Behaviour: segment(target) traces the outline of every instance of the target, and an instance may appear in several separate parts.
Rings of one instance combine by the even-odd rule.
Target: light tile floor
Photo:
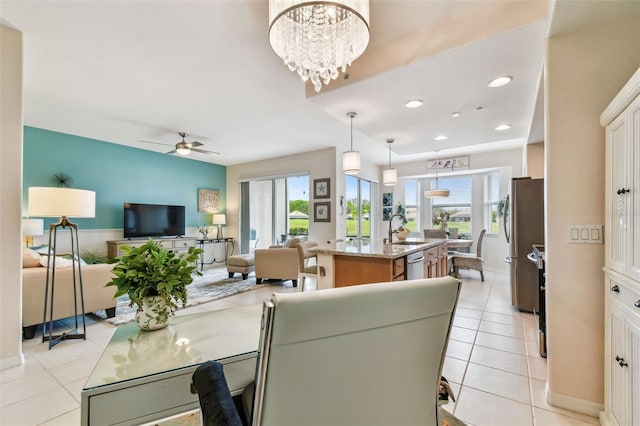
[[[537,354],[537,336],[535,320],[532,315],[518,312],[511,307],[508,276],[486,272],[484,284],[473,271],[462,271],[463,285],[443,373],[451,383],[456,396],[456,403],[451,402],[443,407],[469,424],[477,426],[521,425],[525,426],[570,425],[574,426],[598,424],[597,419],[550,406],[545,401],[546,361]],[[87,341],[71,340],[62,343],[51,350],[37,338],[23,342],[26,364],[0,372],[0,426],[52,425],[80,425],[80,394],[83,386],[115,329],[110,323],[88,316]],[[298,291],[289,283],[265,285],[258,289],[179,311],[178,315],[260,303],[274,292],[287,292]],[[66,327],[65,322],[58,322],[57,327]]]

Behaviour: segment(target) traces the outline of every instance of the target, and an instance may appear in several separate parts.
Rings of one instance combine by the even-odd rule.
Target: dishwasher
[[[417,252],[408,254],[406,258],[407,264],[407,275],[406,273],[407,280],[418,279],[424,278],[424,256],[422,250]]]

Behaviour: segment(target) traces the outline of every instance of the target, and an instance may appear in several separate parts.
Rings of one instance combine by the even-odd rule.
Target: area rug
[[[235,278],[228,278],[228,271],[224,267],[203,271],[203,276],[195,277],[192,283],[187,286],[187,303],[185,307],[194,306],[257,288],[256,287],[256,280],[253,274],[249,276],[247,280],[242,280],[240,274],[235,274]],[[122,295],[118,300],[115,317],[111,318],[105,318],[108,322],[118,325],[128,323],[134,320],[136,309],[136,305],[129,307],[130,298],[126,295]],[[182,309],[181,303],[177,305]]]

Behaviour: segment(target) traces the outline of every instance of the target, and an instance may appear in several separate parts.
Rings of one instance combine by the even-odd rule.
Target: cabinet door
[[[627,321],[627,342],[628,372],[630,384],[629,393],[629,416],[630,414],[629,424],[636,426],[640,426],[640,351],[640,319],[635,323]]]
[[[640,280],[640,215],[637,213],[640,212],[640,188],[640,96],[637,96],[627,109],[627,125],[629,133],[628,138],[628,151],[630,151],[630,174],[628,178],[628,188],[631,192],[626,194],[627,219],[629,226],[627,230],[628,234],[627,243],[627,257],[628,261],[627,274],[632,278],[636,280]]]
[[[605,249],[606,254],[605,259],[606,265],[612,269],[622,273],[625,273],[627,223],[626,204],[628,200],[627,194],[620,194],[621,189],[629,187],[627,179],[631,166],[627,128],[626,115],[623,111],[606,129],[606,153],[605,198],[606,202],[605,213],[609,235]]]
[[[610,400],[611,412],[614,418],[619,425],[625,425],[630,424],[626,421],[628,416],[627,411],[629,405],[628,392],[629,383],[628,376],[628,368],[624,367],[620,365],[620,358],[625,362],[629,362],[625,358],[625,350],[624,346],[625,334],[625,320],[621,313],[621,308],[616,306],[615,302],[611,305],[610,320],[610,328],[609,332],[611,337],[611,356],[609,368],[611,372],[610,395]]]

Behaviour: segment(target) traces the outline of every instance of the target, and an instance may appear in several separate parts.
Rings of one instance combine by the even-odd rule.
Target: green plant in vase
[[[196,268],[196,261],[203,250],[191,246],[186,254],[178,254],[163,247],[161,242],[149,239],[144,245],[137,247],[125,245],[121,247],[122,255],[117,258],[118,261],[113,270],[114,278],[105,286],[114,286],[118,289],[113,297],[117,298],[125,294],[129,296],[130,301],[129,306],[137,305],[136,320],[141,328],[147,330],[159,329],[166,326],[170,318],[178,308],[178,301],[184,307],[187,302],[187,285],[193,281],[193,275],[202,275]]]

